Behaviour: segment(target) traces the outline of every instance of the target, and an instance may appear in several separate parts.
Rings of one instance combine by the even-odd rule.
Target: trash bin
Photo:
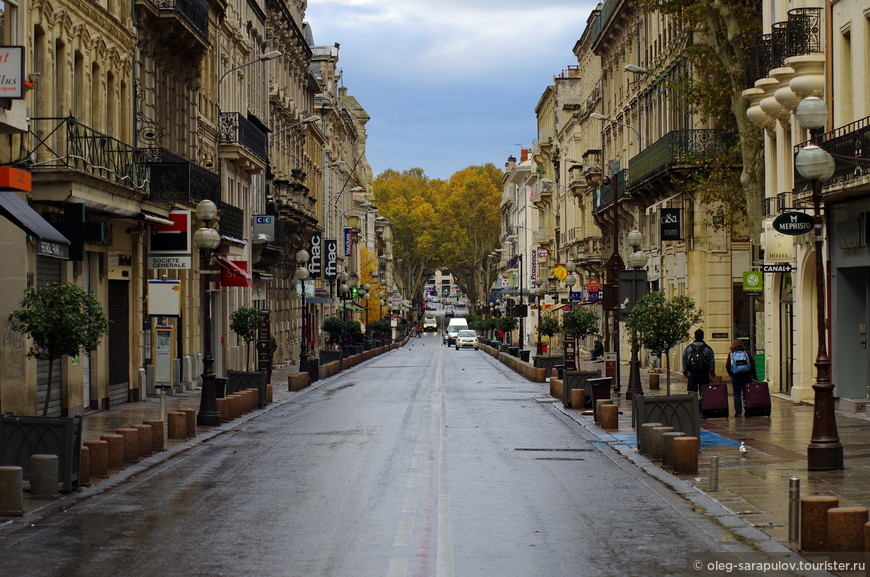
[[[319,372],[320,362],[318,358],[309,358],[307,370],[309,375],[309,383],[315,383],[319,378]]]
[[[563,365],[555,365],[554,367],[557,371],[559,380],[564,378],[564,372],[565,366]]]
[[[591,378],[586,380],[586,395],[587,407],[591,406],[596,421],[599,417],[595,412],[597,409],[597,400],[602,399],[607,399],[611,398],[611,391],[612,377],[603,377],[599,378]]]
[[[521,360],[525,362],[529,362],[530,360],[530,355],[531,351],[529,350],[521,350],[520,352],[520,356]]]
[[[519,357],[519,347],[515,346],[512,346],[508,347],[508,352],[511,356],[515,357]]]
[[[216,398],[226,398],[226,389],[228,378],[216,376],[215,379],[215,394]]]

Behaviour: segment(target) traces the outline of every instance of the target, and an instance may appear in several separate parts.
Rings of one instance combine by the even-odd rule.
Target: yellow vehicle
[[[433,332],[437,331],[437,321],[436,317],[432,316],[426,316],[423,322],[423,332]]]

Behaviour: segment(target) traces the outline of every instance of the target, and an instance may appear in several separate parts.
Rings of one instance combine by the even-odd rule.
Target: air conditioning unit
[[[132,277],[132,254],[120,251],[110,251],[108,254],[108,278],[111,280],[130,280]]]

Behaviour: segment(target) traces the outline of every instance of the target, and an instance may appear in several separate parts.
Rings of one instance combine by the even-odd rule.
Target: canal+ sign
[[[773,229],[782,234],[795,236],[805,234],[814,229],[814,221],[813,217],[805,213],[799,212],[785,212],[777,217],[773,223]]]

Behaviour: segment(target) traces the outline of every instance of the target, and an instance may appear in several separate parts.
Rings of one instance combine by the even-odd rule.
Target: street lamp
[[[646,283],[646,271],[640,270],[647,265],[647,254],[640,249],[643,238],[643,234],[636,230],[632,230],[627,236],[627,243],[635,250],[628,258],[628,265],[631,273],[632,287],[631,305],[635,307],[638,296],[637,285],[638,281]],[[637,339],[637,331],[633,329],[631,341],[631,354],[629,380],[626,392],[626,399],[631,400],[634,396],[643,394],[640,376],[640,364],[638,356],[639,346]],[[645,294],[645,290],[641,291]]]
[[[795,167],[800,174],[811,181],[815,235],[814,239],[818,350],[814,364],[817,370],[816,381],[813,385],[814,393],[814,409],[812,435],[807,450],[808,470],[844,469],[843,447],[839,440],[834,409],[833,384],[831,380],[831,360],[827,352],[826,337],[826,299],[823,254],[823,224],[821,216],[821,182],[830,178],[835,170],[833,158],[816,144],[818,132],[824,127],[828,117],[827,107],[824,101],[816,97],[806,97],[796,108],[795,115],[799,123],[810,131],[810,144],[801,149],[795,157]]]
[[[203,372],[201,376],[202,386],[200,407],[197,417],[197,424],[201,426],[216,426],[220,424],[220,415],[217,409],[215,385],[214,360],[212,349],[212,334],[211,303],[208,291],[208,267],[211,261],[213,251],[219,247],[221,242],[220,234],[211,225],[217,218],[218,212],[216,204],[209,200],[202,200],[196,205],[195,213],[197,217],[203,224],[194,234],[193,239],[195,245],[200,251],[200,265],[207,268],[200,271],[200,279],[201,307],[203,319]]]
[[[307,266],[310,256],[306,250],[302,249],[296,253],[296,260],[299,266],[295,273],[295,278],[299,282],[301,289],[301,307],[300,311],[301,321],[301,331],[300,354],[299,368],[300,372],[308,371],[308,355],[306,325],[307,310],[306,291],[306,280],[309,276],[309,271]]]
[[[666,81],[666,78],[645,68],[633,64],[629,64],[624,67],[624,71],[631,72],[637,74],[643,74],[647,75],[652,76],[661,80]]]

